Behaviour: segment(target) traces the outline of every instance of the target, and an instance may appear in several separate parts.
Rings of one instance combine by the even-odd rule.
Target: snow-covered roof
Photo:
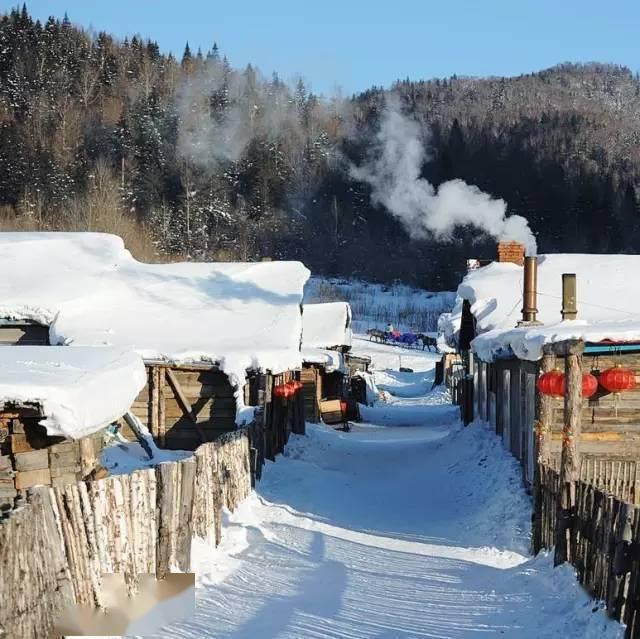
[[[318,348],[325,349],[352,345],[351,314],[350,305],[346,302],[332,302],[328,303],[307,304],[303,305],[303,348]]]
[[[490,361],[502,355],[514,355],[521,359],[536,361],[542,357],[544,345],[575,339],[593,343],[608,341],[615,343],[640,342],[640,320],[630,320],[589,322],[585,320],[568,320],[547,325],[518,328],[508,330],[498,329],[486,332],[475,338],[472,343],[473,351],[484,361]]]
[[[523,278],[523,268],[512,263],[494,263],[469,273],[458,287],[456,304],[450,316],[442,318],[441,328],[450,341],[455,340],[460,324],[463,300],[469,300],[476,323],[476,331],[479,335],[473,343],[474,351],[485,360],[510,349],[520,357],[533,360],[541,358],[543,344],[573,338],[583,338],[593,342],[607,339],[625,341],[640,339],[640,278],[632,277],[640,268],[640,255],[547,254],[538,257],[538,319],[544,326],[514,330],[521,317]],[[577,277],[577,297],[578,319],[570,322],[561,322],[562,273],[575,273]]]
[[[5,275],[0,280],[0,317],[33,320],[50,325],[51,343],[79,346],[112,345],[131,348],[148,360],[159,359],[175,362],[212,361],[233,378],[244,379],[246,369],[255,368],[280,372],[301,365],[300,346],[302,323],[300,308],[304,285],[310,273],[300,262],[146,264],[135,261],[118,236],[90,233],[0,233],[0,268]]]
[[[89,435],[121,417],[128,410],[146,382],[146,371],[141,357],[128,349],[108,347],[3,346],[0,350],[0,403],[37,404],[44,418],[41,422],[46,428],[49,435],[60,436],[77,439]]]

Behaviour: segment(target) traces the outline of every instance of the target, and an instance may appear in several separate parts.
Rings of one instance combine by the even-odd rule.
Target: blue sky
[[[206,50],[215,39],[236,68],[251,62],[267,74],[277,71],[282,79],[291,80],[301,74],[318,93],[330,94],[339,86],[346,95],[374,85],[388,85],[397,78],[423,79],[453,75],[515,75],[540,69],[565,61],[596,61],[622,63],[635,71],[640,69],[640,49],[637,45],[640,10],[640,0],[442,0],[438,2],[426,0],[164,0],[32,0],[26,4],[33,15],[43,19],[51,14],[61,16],[67,11],[72,22],[120,36],[137,33],[158,41],[163,51],[181,55],[187,39],[195,52],[198,46]],[[0,0],[0,8],[7,10],[17,3]]]

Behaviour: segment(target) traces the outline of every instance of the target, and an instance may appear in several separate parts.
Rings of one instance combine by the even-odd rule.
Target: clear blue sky
[[[163,51],[181,55],[187,39],[195,52],[199,46],[205,51],[215,40],[236,68],[251,62],[267,74],[277,71],[284,81],[303,75],[316,92],[331,93],[337,85],[347,94],[375,85],[386,85],[399,78],[423,79],[453,75],[515,75],[547,67],[563,61],[596,61],[622,63],[635,71],[640,69],[640,48],[638,44],[640,21],[640,0],[354,0],[32,0],[26,4],[33,15],[42,19],[51,14],[61,17],[66,10],[73,23],[106,31],[120,37],[137,33],[158,41]],[[0,0],[0,7],[7,11],[18,3]]]

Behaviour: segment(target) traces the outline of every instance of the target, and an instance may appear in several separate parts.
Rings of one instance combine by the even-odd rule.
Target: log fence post
[[[575,529],[576,483],[579,479],[580,463],[580,454],[579,443],[581,432],[582,392],[582,357],[584,350],[584,341],[570,340],[560,344],[561,351],[565,358],[565,379],[566,389],[564,401],[564,418],[559,489],[557,503],[557,522],[554,564],[558,565],[572,560],[575,552]]]
[[[533,528],[532,540],[534,553],[537,554],[544,546],[544,536],[542,510],[544,506],[544,502],[541,466],[548,467],[550,463],[551,453],[551,428],[553,409],[553,399],[537,391],[535,432],[534,469],[534,495]],[[555,366],[555,357],[552,352],[548,352],[543,355],[539,374],[543,374],[553,370]]]

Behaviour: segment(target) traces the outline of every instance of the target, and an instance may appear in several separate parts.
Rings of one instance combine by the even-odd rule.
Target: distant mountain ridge
[[[214,44],[206,54],[186,48],[181,61],[161,53],[157,44],[134,37],[121,43],[106,33],[91,34],[73,26],[68,18],[35,22],[23,7],[0,18],[0,228],[99,230],[121,233],[137,255],[145,259],[167,259],[178,256],[200,259],[302,259],[315,273],[386,281],[399,280],[431,290],[455,288],[467,257],[492,257],[495,243],[469,228],[458,228],[451,243],[410,240],[405,230],[383,209],[371,203],[369,186],[351,180],[347,166],[371,156],[375,134],[388,89],[400,94],[404,110],[421,124],[430,152],[422,173],[435,185],[458,177],[508,202],[510,211],[527,217],[542,251],[640,252],[640,79],[627,68],[603,64],[562,64],[543,71],[510,78],[450,78],[416,82],[398,81],[391,89],[373,88],[347,99],[321,100],[301,82],[289,88],[276,76],[266,79],[252,66],[236,71]]]

